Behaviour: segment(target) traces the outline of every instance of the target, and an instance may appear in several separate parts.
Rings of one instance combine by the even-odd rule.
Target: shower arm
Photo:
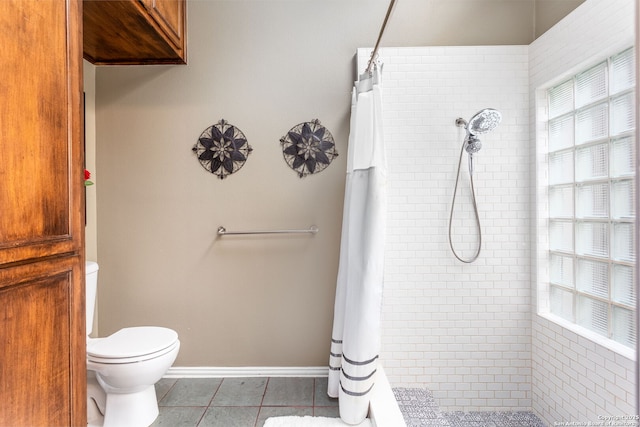
[[[468,124],[467,121],[460,117],[456,119],[455,124],[456,126],[461,127],[465,127],[466,130]]]

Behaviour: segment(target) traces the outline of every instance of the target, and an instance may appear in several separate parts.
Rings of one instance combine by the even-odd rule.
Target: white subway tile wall
[[[389,204],[383,312],[383,345],[381,357],[393,387],[429,387],[443,410],[528,410],[531,406],[531,349],[530,216],[528,47],[524,46],[382,48],[385,136],[389,168],[388,183]],[[480,137],[484,148],[474,156],[474,181],[482,232],[481,256],[473,264],[464,264],[453,257],[448,241],[448,223],[460,152],[465,132],[454,124],[458,116],[468,120],[477,112],[488,107],[498,109],[503,115],[502,123],[493,131]],[[452,240],[457,252],[466,259],[474,254],[478,238],[471,197],[465,152],[454,214]],[[360,70],[366,64],[370,50],[363,49],[359,52]]]
[[[532,294],[534,298],[532,336],[532,400],[534,412],[551,426],[554,422],[569,421],[598,422],[609,416],[623,416],[636,414],[635,401],[635,361],[621,355],[536,314],[535,295],[535,273]],[[546,110],[544,92],[548,87],[617,53],[634,44],[634,0],[588,0],[558,24],[531,44],[529,48],[530,73],[529,80],[531,99],[530,109],[531,128],[531,159],[544,158],[544,150],[536,151],[536,142],[544,144]],[[547,231],[542,221],[537,228],[538,259],[531,262],[544,268],[546,257],[545,251]],[[544,179],[545,170],[538,169],[533,162],[531,166],[533,173],[532,186]],[[538,200],[547,199],[538,185]],[[543,270],[538,272],[542,283],[547,272]],[[537,207],[544,212],[546,206],[541,204]],[[541,310],[545,307],[542,299]]]
[[[544,201],[536,192],[536,162],[536,131],[547,131],[536,119],[536,112],[546,114],[545,107],[537,104],[540,85],[550,85],[597,57],[603,59],[633,42],[633,0],[589,0],[530,46],[500,46],[381,48],[380,58],[384,64],[383,80],[385,127],[388,162],[388,217],[384,300],[382,310],[382,363],[393,387],[428,387],[443,410],[532,410],[550,425],[558,421],[599,421],[598,416],[634,414],[634,362],[539,316],[536,309],[537,243],[545,243],[546,229],[535,222],[536,199]],[[455,126],[456,117],[467,119],[486,106],[502,111],[504,121],[492,132],[482,136],[483,148],[475,157],[474,179],[482,231],[482,253],[476,262],[467,265],[456,260],[450,250],[447,235],[449,214],[464,130]],[[472,256],[477,242],[465,155],[453,222],[453,244],[464,257]],[[372,49],[358,49],[358,70],[364,70]]]

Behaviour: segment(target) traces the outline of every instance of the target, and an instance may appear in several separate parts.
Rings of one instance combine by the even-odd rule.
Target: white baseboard
[[[328,367],[171,367],[164,376],[164,378],[218,378],[241,377],[328,377]]]

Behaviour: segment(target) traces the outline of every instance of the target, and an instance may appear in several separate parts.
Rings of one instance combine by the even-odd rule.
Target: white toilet
[[[87,387],[88,421],[90,427],[147,427],[154,422],[159,414],[155,390],[155,383],[160,380],[176,359],[180,345],[177,333],[169,328],[147,326],[124,328],[105,338],[87,338]],[[86,305],[87,337],[92,331],[97,285],[98,263],[86,261]]]

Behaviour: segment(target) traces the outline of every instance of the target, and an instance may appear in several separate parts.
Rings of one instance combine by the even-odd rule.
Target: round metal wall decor
[[[283,151],[283,155],[286,162],[293,170],[297,172],[300,178],[320,172],[329,166],[333,159],[338,156],[333,137],[329,130],[320,124],[319,120],[315,119],[310,122],[306,122],[298,124],[288,131],[287,135],[280,139]]]
[[[242,131],[222,118],[217,124],[211,126],[204,130],[198,139],[192,150],[196,153],[201,165],[208,171],[223,179],[229,175],[234,173],[243,167],[252,149]]]

